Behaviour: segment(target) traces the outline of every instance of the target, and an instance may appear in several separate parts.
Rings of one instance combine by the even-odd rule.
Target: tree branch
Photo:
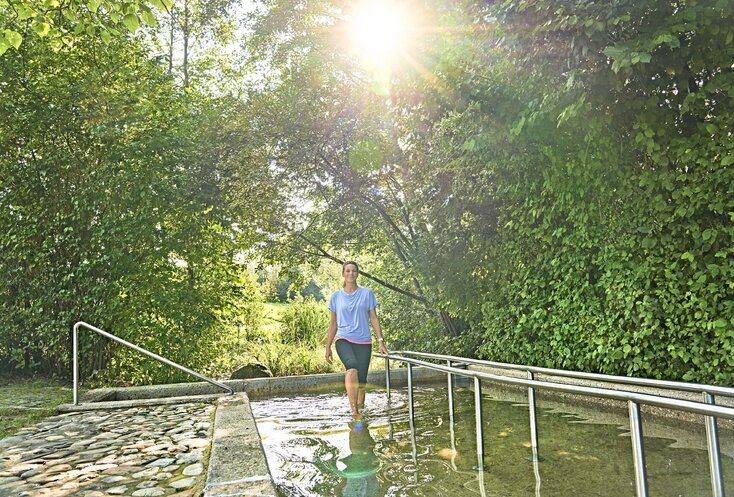
[[[359,274],[381,285],[402,295],[425,304],[428,304],[428,300],[423,297],[398,287],[379,278],[367,272],[360,269]],[[341,265],[343,265],[345,261],[331,254],[315,242],[311,240],[302,233],[293,233],[298,237],[317,250],[319,254],[309,253],[312,255],[319,255],[324,258],[331,260]],[[302,250],[305,254],[310,252]]]

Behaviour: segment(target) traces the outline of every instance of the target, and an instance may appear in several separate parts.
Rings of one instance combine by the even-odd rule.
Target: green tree
[[[156,26],[157,22],[154,8],[163,11],[169,9],[174,2],[170,0],[99,0],[77,1],[47,0],[1,0],[0,5],[0,56],[12,47],[18,50],[23,42],[36,37],[47,38],[51,48],[55,50],[73,46],[80,35],[99,36],[106,44],[126,31],[135,32],[141,25]]]
[[[252,230],[233,221],[247,204],[246,198],[234,206],[229,170],[241,149],[240,127],[235,136],[226,111],[234,105],[225,98],[215,99],[193,91],[180,92],[142,44],[123,35],[110,41],[110,48],[97,37],[79,36],[73,45],[56,50],[48,38],[31,38],[16,52],[5,54],[0,67],[3,89],[2,102],[0,225],[3,232],[0,266],[4,279],[0,292],[3,307],[0,362],[8,366],[67,375],[70,361],[70,326],[82,319],[178,362],[210,369],[228,331],[255,317],[246,306],[257,305],[255,287],[245,281],[240,248],[254,243]],[[84,375],[107,368],[106,375],[116,381],[165,380],[180,376],[89,335],[83,335]]]

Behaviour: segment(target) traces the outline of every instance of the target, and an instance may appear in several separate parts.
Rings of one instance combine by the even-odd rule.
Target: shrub
[[[297,300],[293,302],[286,307],[282,316],[281,336],[283,343],[300,344],[314,347],[325,343],[326,331],[329,320],[329,315],[324,303],[318,303],[313,297],[308,297],[302,300]]]
[[[268,336],[251,352],[256,361],[266,366],[274,376],[285,376],[337,372],[343,370],[339,361],[335,359],[332,364],[328,364],[324,358],[324,352],[323,347],[307,345],[303,343],[285,343],[277,337]]]

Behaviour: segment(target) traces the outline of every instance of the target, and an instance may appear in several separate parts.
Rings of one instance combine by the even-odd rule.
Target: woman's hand
[[[325,352],[325,356],[324,356],[327,363],[331,364],[333,360],[332,357],[332,351],[330,346],[327,346]]]
[[[389,352],[386,346],[385,345],[384,340],[380,340],[378,343],[378,351],[383,354],[388,354]]]

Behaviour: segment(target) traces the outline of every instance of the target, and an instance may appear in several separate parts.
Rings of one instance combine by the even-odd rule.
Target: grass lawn
[[[0,380],[0,438],[4,438],[16,432],[23,427],[31,425],[46,417],[56,414],[56,408],[60,403],[71,402],[72,396],[72,387],[58,381],[41,378],[26,378],[15,376],[1,375]]]
[[[263,318],[259,327],[259,333],[265,336],[276,338],[280,333],[283,313],[289,304],[285,303],[273,303],[268,302],[264,303]]]

